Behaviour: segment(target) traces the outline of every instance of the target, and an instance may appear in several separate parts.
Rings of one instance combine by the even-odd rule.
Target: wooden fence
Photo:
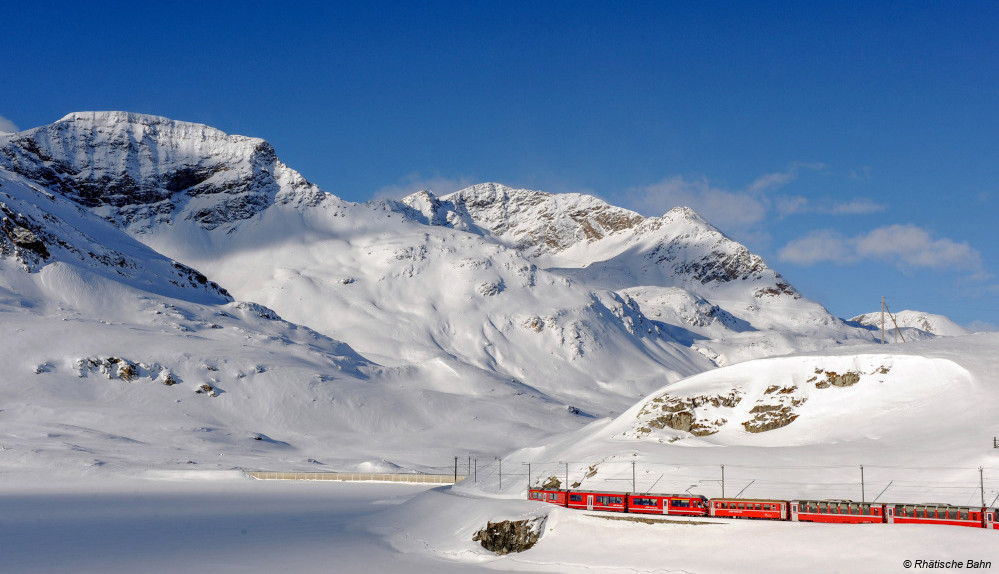
[[[442,475],[420,474],[359,473],[317,473],[252,471],[247,474],[253,478],[263,480],[302,480],[325,481],[368,482],[382,482],[428,484],[455,484],[455,478],[454,474]],[[458,474],[457,479],[460,481],[467,477]]]

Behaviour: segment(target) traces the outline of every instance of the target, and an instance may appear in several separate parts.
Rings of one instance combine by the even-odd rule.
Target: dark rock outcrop
[[[514,521],[488,522],[486,527],[478,531],[473,537],[472,541],[479,541],[483,548],[500,555],[528,550],[536,544],[542,533],[546,517],[537,517],[537,518]]]

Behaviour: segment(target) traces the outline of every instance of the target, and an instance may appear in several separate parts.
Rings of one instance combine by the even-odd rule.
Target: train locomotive
[[[991,529],[996,529],[999,522],[999,509],[990,507],[960,506],[944,504],[878,503],[857,502],[846,500],[790,500],[743,498],[708,498],[699,495],[681,494],[661,494],[595,491],[560,490],[539,488],[529,490],[528,499],[580,510],[603,511],[650,515],[760,519],[799,522],[912,524],[936,524]]]

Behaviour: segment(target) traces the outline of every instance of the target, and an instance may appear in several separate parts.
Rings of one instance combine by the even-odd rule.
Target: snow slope
[[[272,148],[260,139],[228,135],[206,126],[119,112],[73,113],[56,123],[0,139],[0,164],[82,204],[159,252],[198,269],[204,269],[238,299],[261,302],[292,321],[342,340],[377,364],[435,370],[443,380],[459,372],[498,378],[576,410],[599,415],[615,414],[665,382],[744,359],[871,338],[869,332],[846,325],[800,295],[762,261],[686,209],[648,219],[582,195],[557,196],[487,184],[441,199],[428,192],[400,202],[352,204],[319,190],[275,158]],[[529,249],[534,244],[558,248]]]
[[[999,451],[991,447],[999,425],[991,414],[999,405],[998,334],[981,334],[886,346],[879,345],[755,360],[708,372],[665,386],[614,419],[595,421],[589,427],[545,440],[504,457],[502,463],[479,469],[476,482],[465,481],[449,491],[425,493],[401,506],[391,518],[372,523],[396,548],[468,564],[490,563],[492,568],[521,571],[585,572],[600,568],[644,571],[681,572],[874,572],[905,571],[915,560],[961,561],[961,567],[989,568],[999,563],[992,531],[947,526],[807,524],[657,517],[651,523],[620,521],[614,513],[576,511],[525,500],[528,485],[626,492],[686,493],[784,499],[802,498],[909,503],[994,504],[999,495]],[[497,559],[469,539],[486,521],[544,519],[538,544],[524,552]],[[851,549],[830,556],[830,547]]]
[[[925,337],[927,333],[937,336],[958,336],[970,334],[970,331],[943,316],[919,311],[904,310],[893,314],[894,320],[886,313],[884,321],[887,338],[896,336],[896,325],[906,339]],[[874,327],[880,330],[882,326],[882,317],[880,312],[867,313],[851,318],[850,321],[864,325]]]
[[[999,436],[999,424],[988,414],[996,409],[999,363],[993,351],[999,343],[995,334],[981,334],[885,346],[878,345],[749,361],[708,372],[665,386],[614,419],[595,422],[589,427],[509,456],[511,461],[536,463],[533,484],[551,477],[564,477],[565,467],[557,461],[575,461],[568,468],[570,483],[581,482],[581,488],[607,488],[625,477],[613,490],[631,490],[631,464],[637,467],[636,489],[646,491],[655,481],[655,492],[694,490],[712,497],[720,494],[720,465],[725,465],[727,478],[740,489],[755,480],[744,495],[777,497],[860,498],[860,464],[865,467],[868,499],[895,480],[886,498],[964,504],[980,503],[978,466],[985,467],[986,503],[999,493],[999,451],[992,448],[992,437]],[[586,477],[592,465],[598,471]]]

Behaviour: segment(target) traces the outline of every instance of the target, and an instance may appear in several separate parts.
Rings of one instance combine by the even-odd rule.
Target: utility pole
[[[881,302],[881,343],[882,345],[886,344],[885,331],[885,299],[882,295]]]
[[[726,497],[725,496],[725,480],[724,465],[721,465],[721,480],[722,498]]]
[[[860,465],[861,482],[862,490],[862,498],[861,503],[865,502],[865,494],[864,473],[864,469],[863,465]]]
[[[632,461],[632,483],[633,481],[632,493],[636,493],[636,478],[635,461]]]
[[[477,482],[477,459],[478,458],[474,459],[474,468],[473,466],[474,471],[473,478],[473,482]]]
[[[980,480],[981,501],[983,509],[985,507],[984,498],[984,491],[983,472],[983,468],[979,466]]]
[[[520,463],[527,466],[528,474],[527,472],[528,480],[528,490],[530,490],[531,486],[531,463]]]
[[[456,455],[454,458],[454,481],[455,485],[457,483],[458,469],[458,458]]]

